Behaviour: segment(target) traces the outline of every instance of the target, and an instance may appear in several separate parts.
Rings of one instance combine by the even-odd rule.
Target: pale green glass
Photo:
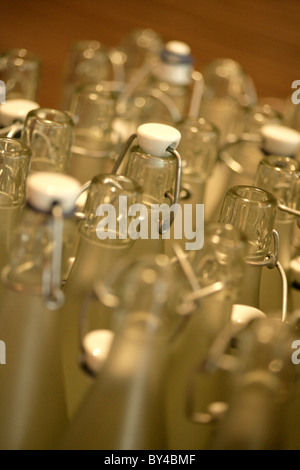
[[[229,58],[219,58],[210,62],[202,68],[201,72],[203,76],[205,86],[200,109],[201,114],[216,125],[220,131],[221,144],[225,141],[229,133],[238,134],[243,128],[243,122],[247,108],[255,104],[257,100],[257,95],[255,87],[251,78],[245,71],[239,63]]]
[[[159,157],[143,152],[139,146],[135,145],[130,150],[127,161],[125,161],[123,173],[138,182],[142,188],[143,192],[142,199],[142,203],[147,207],[148,217],[148,234],[147,239],[139,238],[133,248],[135,255],[144,254],[149,252],[160,253],[164,253],[164,239],[162,235],[158,233],[158,221],[153,222],[151,218],[151,208],[155,205],[167,204],[171,206],[171,201],[167,195],[168,192],[174,195],[177,166],[177,159],[172,155]],[[157,234],[157,238],[152,237],[151,228],[154,228]]]
[[[209,191],[207,192],[206,209],[206,220],[218,220],[223,198],[226,192],[230,187],[238,185],[252,185],[255,177],[258,164],[265,155],[263,141],[260,135],[260,130],[263,125],[270,124],[283,124],[283,119],[282,115],[268,105],[263,105],[255,104],[245,110],[245,115],[241,123],[241,128],[233,140],[233,142],[230,141],[222,146],[219,151],[219,160],[215,168],[215,173],[208,183]],[[244,133],[240,137],[238,133]]]
[[[111,204],[116,210],[116,215],[119,215],[119,195],[127,198],[128,207],[141,201],[141,188],[135,181],[122,175],[99,175],[93,179],[88,190],[87,200],[84,209],[84,220],[79,223],[79,240],[74,262],[64,285],[64,290],[66,301],[61,313],[62,319],[62,328],[61,335],[64,376],[69,416],[72,416],[86,391],[92,382],[82,371],[79,364],[79,313],[84,300],[96,281],[100,281],[106,277],[117,261],[126,256],[130,255],[135,242],[129,237],[128,230],[124,238],[119,238],[121,218],[117,219],[116,227],[111,230],[110,235],[115,237],[102,240],[98,237],[97,226],[103,220],[103,216],[97,215],[97,209],[102,204]],[[128,217],[127,222],[129,227],[131,218]]]
[[[196,367],[205,360],[209,349],[215,337],[231,320],[231,307],[237,300],[243,279],[247,246],[244,236],[230,225],[224,224],[208,224],[205,228],[204,245],[201,250],[190,253],[187,258],[190,262],[199,285],[199,289],[208,288],[218,282],[223,284],[222,288],[214,293],[199,300],[198,306],[184,321],[181,329],[170,345],[170,356],[168,369],[166,403],[168,442],[168,449],[184,450],[206,449],[208,441],[216,429],[214,423],[200,425],[191,421],[191,416],[187,415],[187,407],[191,376],[197,373]],[[200,411],[206,414],[208,405],[215,401],[223,401],[227,385],[218,374],[202,374],[192,394],[196,396],[194,412]]]
[[[121,144],[121,137],[118,131],[114,129],[113,122],[116,115],[115,107],[116,105],[116,97],[114,93],[105,89],[102,84],[96,84],[92,85],[83,85],[75,90],[72,96],[70,107],[70,113],[75,123],[74,132],[74,137],[70,162],[68,173],[83,183],[88,181],[98,174],[107,174],[112,172]]]
[[[43,293],[47,277],[46,272],[50,270],[53,244],[52,218],[50,214],[37,212],[26,205],[23,211],[21,220],[15,233],[9,261],[2,273],[2,286],[0,310],[0,321],[1,339],[6,343],[7,361],[0,369],[0,448],[4,450],[50,450],[54,448],[67,423],[67,412],[62,372],[60,345],[61,314],[58,309],[49,308]]]
[[[268,191],[277,199],[278,203],[294,210],[299,210],[300,194],[300,163],[296,159],[284,156],[269,155],[261,160],[258,166],[254,184],[259,187]],[[293,244],[296,216],[279,209],[278,208],[274,225],[274,229],[278,232],[279,238],[279,260],[289,279],[289,265],[293,255]],[[281,280],[276,270],[268,270],[262,275],[261,304],[264,311],[273,312],[280,312],[282,299],[282,289]],[[289,310],[294,307],[288,305]]]
[[[262,262],[271,251],[272,243],[272,237],[277,209],[277,201],[271,193],[253,186],[234,186],[228,190],[225,196],[220,216],[220,222],[231,224],[243,233],[247,239],[249,251],[248,250],[247,261]],[[250,305],[259,309],[260,286],[261,282],[262,266],[247,265],[245,272],[241,294],[239,300],[235,303]]]
[[[41,65],[41,59],[34,53],[24,48],[4,50],[0,55],[0,80],[3,80],[6,85],[6,99],[27,99],[33,101],[37,101],[37,97],[40,83]]]
[[[277,201],[273,195],[267,191],[254,186],[241,186],[243,185],[230,188],[225,195],[222,208],[219,219],[220,222],[232,224],[245,235],[248,240],[249,246],[249,250],[248,259],[261,261],[269,254],[269,250],[272,239],[272,232],[277,210]]]
[[[73,93],[79,86],[92,83],[96,84],[103,80],[111,80],[112,68],[110,60],[110,49],[105,45],[97,40],[82,40],[74,42],[69,49],[65,60],[63,74],[62,100],[61,109],[68,110],[71,102]]]
[[[260,319],[252,323],[237,337],[235,354],[237,363],[236,369],[232,371],[232,386],[227,411],[223,419],[219,424],[217,432],[212,441],[211,446],[214,450],[283,450],[288,435],[295,434],[294,428],[289,430],[286,418],[287,404],[289,404],[294,386],[294,374],[291,356],[292,332],[290,326],[275,319]]]
[[[29,171],[31,152],[28,146],[16,139],[8,138],[0,138],[0,163],[1,167],[0,182],[0,243],[1,247],[0,264],[0,268],[4,267],[10,247],[12,235],[26,201],[26,181]]]
[[[59,110],[48,108],[39,108],[29,112],[25,120],[22,135],[22,139],[30,148],[32,153],[30,169],[31,172],[40,171],[46,171],[66,173],[68,168],[73,137],[74,122],[68,113]]]
[[[126,82],[135,77],[135,74],[139,72],[140,68],[151,63],[157,59],[163,47],[163,40],[157,32],[149,28],[142,29],[135,29],[130,31],[125,35],[121,39],[117,44],[117,48],[124,57],[125,78]]]
[[[168,344],[176,323],[176,300],[180,299],[180,289],[170,268],[168,258],[162,254],[155,257],[145,257],[131,263],[118,277],[119,290],[113,292],[120,298],[120,306],[113,310],[116,316],[115,335],[109,354],[90,391],[86,396],[70,424],[60,445],[60,449],[94,449],[135,450],[166,449],[165,410],[164,388],[167,375]]]
[[[205,204],[204,209],[204,213],[206,213],[206,199],[211,197],[207,192],[207,182],[211,176],[217,160],[218,147],[219,143],[219,131],[214,125],[202,117],[199,118],[187,117],[177,124],[176,128],[181,132],[181,139],[178,146],[178,150],[182,158],[182,177],[181,181],[182,195],[180,202],[183,214],[185,204],[192,204],[192,230],[196,231],[196,204]],[[184,236],[177,242],[184,248],[187,240]]]

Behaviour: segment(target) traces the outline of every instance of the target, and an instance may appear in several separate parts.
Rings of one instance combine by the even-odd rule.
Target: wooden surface
[[[0,10],[0,51],[15,47],[24,47],[39,55],[43,65],[39,101],[42,106],[59,106],[63,65],[70,45],[78,39],[96,39],[109,46],[115,46],[129,30],[136,28],[152,28],[165,40],[177,39],[187,42],[191,47],[195,60],[196,67],[199,71],[207,62],[218,57],[229,57],[238,61],[251,76],[261,97],[272,96],[285,99],[291,92],[291,83],[300,77],[300,0],[294,0],[172,0],[54,0],[50,1],[40,0],[2,0]]]

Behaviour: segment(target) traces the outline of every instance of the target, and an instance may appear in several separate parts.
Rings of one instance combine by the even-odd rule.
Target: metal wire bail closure
[[[64,215],[61,205],[57,203],[53,205],[51,212],[53,220],[53,245],[51,266],[49,271],[45,270],[43,276],[42,290],[46,303],[47,308],[54,310],[59,308],[64,304],[65,297],[61,287],[62,285],[61,270],[63,239]]]
[[[299,229],[300,227],[300,211],[296,209],[291,208],[279,202],[278,205],[278,209],[286,213],[296,216],[297,220],[297,225]]]
[[[288,283],[286,273],[278,259],[279,257],[280,244],[279,235],[277,231],[274,228],[272,232],[274,243],[274,253],[269,253],[266,258],[262,261],[258,262],[247,260],[246,263],[253,266],[260,266],[264,267],[265,266],[270,269],[272,269],[276,267],[280,275],[282,283],[282,321],[285,321],[287,316],[288,292]]]
[[[198,282],[197,278],[195,274],[192,266],[187,258],[186,254],[178,244],[174,244],[173,249],[175,253],[175,260],[170,260],[173,262],[177,259],[182,270],[189,283],[191,290],[185,297],[184,301],[179,307],[179,312],[183,315],[189,315],[193,313],[199,306],[200,300],[221,291],[226,288],[225,283],[218,281],[208,286],[201,288]]]
[[[182,165],[180,153],[175,148],[179,143],[181,136],[180,132],[173,127],[162,124],[151,123],[147,123],[139,126],[138,131],[130,136],[125,143],[117,159],[113,169],[113,173],[117,173],[127,152],[136,138],[142,150],[155,156],[158,156],[170,154],[176,158],[177,164],[174,191],[174,195],[168,191],[166,192],[165,197],[169,198],[172,204],[178,204],[180,199]],[[173,134],[170,139],[167,133],[162,137],[157,138],[152,135],[154,125],[157,129],[170,130]],[[164,233],[163,221],[159,221],[159,234]],[[170,226],[173,223],[174,217],[173,211],[171,214]],[[175,139],[173,143],[169,145],[164,143],[173,139]]]

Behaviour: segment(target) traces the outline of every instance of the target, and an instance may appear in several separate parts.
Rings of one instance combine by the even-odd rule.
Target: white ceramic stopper
[[[248,305],[238,304],[234,304],[232,308],[231,317],[231,322],[237,324],[237,323],[242,324],[246,324],[253,320],[254,319],[263,318],[267,316],[260,310],[254,307]]]
[[[42,211],[50,211],[54,203],[60,203],[64,213],[69,213],[73,211],[75,207],[77,197],[81,189],[81,185],[79,181],[72,177],[61,173],[43,172],[36,172],[29,175],[27,179],[27,199],[30,205],[36,209]]]
[[[296,130],[283,125],[275,124],[268,124],[261,127],[261,133],[263,140],[263,147],[265,151],[272,154],[286,156],[294,156],[297,152],[300,146],[300,133]]]
[[[110,330],[104,329],[100,329],[94,330],[86,334],[83,340],[83,346],[85,354],[85,360],[87,365],[92,372],[98,373],[105,361],[107,357],[114,337],[114,333]]]
[[[176,40],[171,40],[166,43],[165,48],[168,52],[182,56],[189,56],[191,53],[191,49],[189,45],[184,42]]]
[[[0,105],[0,125],[6,127],[12,125],[15,121],[23,122],[28,114],[31,110],[39,108],[40,106],[39,104],[33,101],[24,99],[11,99]]]
[[[139,126],[137,130],[137,137],[140,148],[146,153],[156,156],[170,156],[170,152],[166,150],[169,146],[176,150],[181,138],[181,133],[175,128],[171,126],[163,124],[157,123],[146,123]]]

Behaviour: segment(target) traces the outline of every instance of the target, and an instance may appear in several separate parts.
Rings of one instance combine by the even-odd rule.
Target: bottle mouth
[[[235,199],[239,199],[242,202],[249,204],[256,205],[260,207],[264,207],[277,206],[277,201],[275,197],[269,192],[254,186],[245,186],[241,185],[239,186],[235,186],[229,189],[227,195]]]
[[[113,192],[122,192],[122,194],[131,193],[134,195],[140,195],[142,192],[140,185],[133,180],[123,175],[109,174],[102,174],[94,177],[91,182],[91,186],[102,186],[110,187]]]
[[[3,52],[0,56],[0,62],[11,65],[16,67],[25,66],[33,68],[40,66],[40,58],[32,52],[24,48],[13,48],[15,49],[10,49]]]
[[[232,224],[242,232],[248,240],[248,259],[264,259],[270,251],[270,247],[278,205],[275,197],[269,192],[254,186],[245,186],[241,185],[232,187],[227,191],[220,214],[220,222]]]
[[[58,125],[61,126],[65,125],[73,127],[74,123],[71,117],[67,112],[50,108],[39,108],[33,110],[29,112],[26,119],[25,126],[29,124],[27,124],[31,119],[35,119],[45,125],[52,126]]]
[[[285,174],[291,174],[289,175],[295,174],[295,175],[300,172],[300,162],[291,157],[282,156],[274,155],[268,155],[267,157],[262,159],[261,164],[262,165],[268,168],[270,168],[270,170],[279,171]]]
[[[0,157],[7,159],[13,157],[11,158],[25,157],[29,157],[31,153],[30,148],[20,140],[13,138],[6,137],[2,137],[1,139],[0,137]]]

